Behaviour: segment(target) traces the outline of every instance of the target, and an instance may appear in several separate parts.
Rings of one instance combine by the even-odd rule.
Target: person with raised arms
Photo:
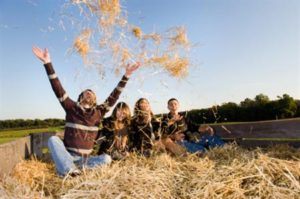
[[[47,49],[42,49],[37,47],[33,47],[32,50],[35,56],[43,62],[45,68],[53,90],[56,96],[66,113],[65,122],[64,138],[63,141],[57,136],[50,137],[48,141],[48,146],[57,171],[60,176],[64,176],[68,174],[73,175],[78,175],[81,171],[78,169],[83,167],[90,168],[100,165],[110,164],[112,158],[106,154],[95,156],[91,156],[96,138],[98,133],[100,123],[105,114],[114,106],[132,73],[140,67],[140,63],[138,62],[134,64],[126,66],[126,72],[117,86],[108,97],[103,104],[97,105],[96,100],[96,95],[91,89],[84,90],[79,96],[77,101],[72,100],[62,86],[54,69],[51,62],[50,55]]]

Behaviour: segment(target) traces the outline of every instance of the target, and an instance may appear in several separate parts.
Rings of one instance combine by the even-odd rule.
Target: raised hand
[[[214,132],[213,128],[207,125],[202,125],[198,128],[198,132],[203,133],[203,132],[207,132],[211,135],[215,134],[214,133]]]
[[[177,131],[179,132],[175,132],[173,135],[173,139],[176,141],[179,141],[184,139],[185,135],[180,131]]]
[[[177,122],[178,121],[182,120],[183,118],[183,116],[182,116],[178,114],[179,115],[175,115],[173,119]]]
[[[168,126],[175,124],[174,123],[183,119],[183,116],[182,116],[178,114],[176,115],[171,119],[168,121]]]
[[[32,49],[33,52],[35,56],[41,60],[44,64],[51,62],[50,57],[50,55],[47,49],[42,50],[42,49],[39,48],[34,46]]]
[[[126,71],[125,75],[126,77],[130,77],[132,73],[138,69],[141,65],[141,63],[139,62],[136,63],[131,65],[129,64],[128,63],[126,67]]]

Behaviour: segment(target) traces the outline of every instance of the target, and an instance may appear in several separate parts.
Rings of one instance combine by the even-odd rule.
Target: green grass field
[[[0,131],[0,144],[6,143],[14,140],[18,138],[24,137],[29,135],[31,133],[51,132],[56,131],[54,132],[62,131],[64,127],[52,127],[48,128],[44,128],[30,129],[12,130],[4,130]]]

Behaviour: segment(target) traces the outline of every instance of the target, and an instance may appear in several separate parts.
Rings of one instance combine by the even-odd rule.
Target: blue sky
[[[120,99],[126,102],[132,107],[137,99],[141,97],[147,97],[150,101],[152,108],[155,113],[167,112],[166,103],[169,98],[174,97],[180,100],[182,110],[197,108],[204,108],[230,101],[238,103],[248,97],[253,98],[260,93],[266,94],[273,100],[279,95],[286,93],[300,100],[300,1],[296,0],[150,0],[130,0],[121,2],[128,12],[128,23],[139,25],[143,30],[151,32],[153,29],[163,31],[174,26],[182,25],[186,27],[189,40],[197,45],[190,52],[190,59],[192,63],[189,76],[181,80],[171,77],[166,74],[156,74],[142,67],[130,80]],[[53,93],[41,62],[34,57],[30,49],[34,45],[48,48],[56,71],[65,89],[72,99],[77,99],[78,94],[85,88],[92,88],[97,93],[98,103],[103,102],[121,77],[107,71],[107,75],[102,79],[95,70],[84,67],[81,58],[76,54],[67,53],[72,46],[75,36],[81,30],[64,21],[67,30],[63,30],[59,23],[62,18],[61,12],[63,4],[68,1],[56,0],[0,0],[0,119],[32,118],[64,118],[64,113]]]

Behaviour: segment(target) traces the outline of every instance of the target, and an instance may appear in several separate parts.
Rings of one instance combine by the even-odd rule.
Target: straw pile
[[[149,40],[150,39],[154,41],[157,46],[159,46],[159,43],[160,45],[162,38],[161,40],[161,35],[157,33],[149,33],[151,34],[147,34],[143,36],[144,41],[145,40]]]
[[[186,29],[185,28],[181,26],[182,27],[175,27],[170,30],[170,34],[172,35],[170,39],[171,39],[171,46],[174,47],[178,46],[179,45],[183,46],[188,47],[189,43],[186,32]]]
[[[72,0],[72,5],[79,8],[81,18],[72,23],[77,24],[80,20],[84,29],[76,38],[73,46],[83,59],[85,65],[90,65],[99,67],[93,63],[101,63],[101,66],[113,66],[115,71],[121,71],[122,67],[128,63],[143,62],[143,66],[147,66],[155,68],[163,68],[171,76],[179,78],[184,78],[188,74],[188,70],[191,63],[187,55],[187,52],[191,46],[187,36],[186,29],[182,26],[170,28],[163,32],[159,33],[155,31],[148,33],[144,32],[141,27],[134,25],[128,23],[127,18],[128,13],[121,5],[119,0]],[[162,62],[160,58],[165,56],[167,53],[167,60]],[[66,12],[65,16],[74,15],[78,15],[78,13],[71,14]],[[105,60],[104,57],[112,57],[112,59]],[[91,48],[95,50],[90,54]],[[94,41],[89,41],[91,36]],[[98,70],[105,70],[103,67]]]
[[[142,37],[142,31],[140,27],[134,27],[133,29],[132,27],[132,32],[135,37],[139,39],[143,38]]]
[[[91,35],[91,31],[90,29],[86,29],[82,31],[79,36],[77,36],[74,42],[74,46],[77,52],[84,58],[88,53],[90,49],[89,44],[89,40]]]
[[[187,58],[179,57],[178,55],[174,55],[173,57],[166,55],[164,55],[160,57],[153,57],[148,60],[148,63],[159,65],[163,66],[167,72],[169,72],[172,76],[177,77],[185,77],[188,73],[189,60]]]
[[[239,148],[235,145],[228,145],[222,148],[216,148],[204,154],[200,157],[195,155],[189,155],[186,157],[175,158],[165,154],[161,154],[147,159],[139,156],[133,155],[124,161],[116,162],[109,166],[96,168],[92,170],[84,170],[84,174],[75,178],[68,177],[62,179],[55,176],[53,165],[44,163],[34,160],[21,162],[15,169],[13,177],[6,177],[0,184],[0,193],[4,193],[3,196],[21,198],[142,198],[300,198],[300,150],[284,146],[268,149],[264,151],[258,149],[251,151]]]

